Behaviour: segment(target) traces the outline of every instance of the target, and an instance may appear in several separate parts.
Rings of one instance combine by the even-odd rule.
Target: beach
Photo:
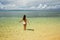
[[[24,31],[23,24],[18,22],[21,20],[18,18],[13,18],[9,17],[11,18],[0,18],[0,40],[60,40],[60,18],[58,17],[54,17],[56,18],[52,17],[47,18],[49,17],[44,18],[46,17],[38,18],[28,18],[28,19],[30,22],[30,24],[27,24],[27,29],[28,30]]]

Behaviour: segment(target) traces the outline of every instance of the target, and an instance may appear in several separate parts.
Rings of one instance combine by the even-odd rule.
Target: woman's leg
[[[24,30],[26,30],[26,24],[24,24]]]

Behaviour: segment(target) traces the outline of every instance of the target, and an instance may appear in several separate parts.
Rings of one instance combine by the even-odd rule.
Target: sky
[[[1,9],[12,10],[43,10],[48,9],[46,10],[53,9],[60,9],[60,0],[0,0],[0,11]]]

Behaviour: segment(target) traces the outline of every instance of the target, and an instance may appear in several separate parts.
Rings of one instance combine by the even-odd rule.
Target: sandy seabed
[[[36,24],[34,28],[34,26],[29,28],[27,26],[27,30],[25,32],[23,28],[24,27],[20,27],[16,26],[3,28],[4,27],[0,28],[0,40],[60,40],[60,27],[57,25],[56,24],[54,28],[53,26],[55,25],[46,25],[42,24],[44,25],[40,25],[40,28],[39,26],[38,28]],[[49,27],[48,28],[48,26],[49,26]],[[58,26],[58,27],[57,28],[57,26]]]
[[[40,19],[40,20],[38,20],[39,18],[35,20],[35,19],[31,19],[31,21],[33,21],[33,22],[31,22],[31,24],[30,25],[27,25],[27,30],[25,32],[23,27],[23,25],[17,22],[20,21],[17,18],[16,21],[14,21],[15,19],[14,20],[12,19],[12,20],[9,19],[9,20],[6,20],[6,21],[4,20],[4,21],[0,20],[1,23],[0,23],[0,40],[60,40],[60,22],[59,22],[59,19],[58,20],[56,19],[53,20],[53,19],[50,19],[50,18],[47,20],[46,21],[42,19],[42,20]],[[37,22],[36,20],[38,20]],[[9,21],[10,20],[10,21]],[[55,21],[54,21],[55,20]],[[7,22],[7,23],[6,23]]]

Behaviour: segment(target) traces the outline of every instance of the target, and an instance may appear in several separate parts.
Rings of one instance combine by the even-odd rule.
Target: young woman
[[[23,22],[24,30],[26,30],[27,22],[26,15],[24,15],[22,20],[19,22]]]

